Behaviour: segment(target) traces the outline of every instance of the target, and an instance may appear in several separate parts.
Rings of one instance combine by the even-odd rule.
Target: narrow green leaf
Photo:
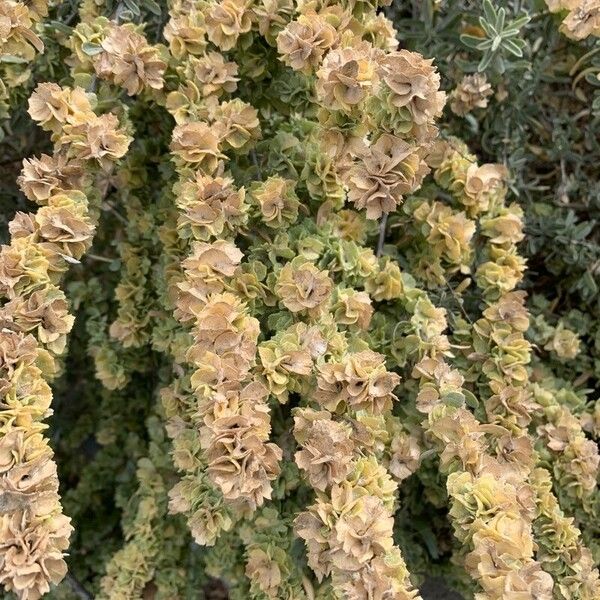
[[[481,17],[480,16],[479,22],[481,26],[484,30],[487,36],[491,38],[495,37],[499,34],[498,33],[491,23],[487,22],[486,20]]]
[[[523,57],[523,52],[519,45],[512,40],[508,40],[504,39],[502,45],[502,47],[515,56],[519,58]]]
[[[482,6],[486,20],[491,23],[496,22],[496,12],[492,3],[491,0],[483,0]]]
[[[143,5],[148,11],[157,16],[160,16],[162,13],[160,5],[154,0],[143,0]]]
[[[478,71],[480,72],[484,72],[490,64],[494,56],[493,51],[492,53],[489,49],[483,56],[478,66]]]
[[[505,22],[506,12],[503,6],[498,10],[497,17],[495,23],[495,29],[500,32],[502,32],[504,28]]]
[[[460,36],[461,42],[465,45],[471,48],[476,49],[480,49],[480,45],[487,40],[472,35],[464,34]]]

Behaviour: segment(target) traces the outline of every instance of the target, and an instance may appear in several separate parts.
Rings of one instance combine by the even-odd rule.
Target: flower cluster
[[[597,492],[597,482],[600,469],[600,458],[598,449],[595,442],[586,438],[580,421],[573,414],[567,405],[560,401],[560,390],[551,390],[534,383],[534,396],[543,410],[543,418],[538,419],[537,432],[542,451],[550,454],[554,472],[561,488],[565,490],[567,494],[583,501]],[[584,508],[587,503],[583,502]]]
[[[369,324],[372,313],[371,298],[394,297],[400,284],[398,268],[387,261],[380,271],[374,255],[369,270],[372,276],[363,292],[335,284],[336,267],[317,264],[320,252],[307,252],[274,261],[273,272],[265,275],[255,254],[262,251],[256,241],[244,258],[238,242],[251,232],[276,241],[286,227],[295,227],[312,210],[285,169],[263,162],[266,148],[261,147],[262,115],[248,103],[232,96],[241,84],[239,76],[251,67],[235,48],[251,32],[276,48],[283,68],[308,82],[317,120],[309,123],[312,157],[305,167],[309,194],[335,219],[357,219],[357,212],[341,210],[345,186],[349,200],[371,220],[390,212],[420,185],[428,170],[423,159],[436,133],[434,123],[445,103],[432,63],[413,53],[392,50],[393,42],[381,48],[371,43],[374,12],[299,4],[289,11],[280,4],[269,23],[259,9],[230,1],[195,9],[173,4],[167,29],[170,49],[180,81],[166,96],[166,105],[176,121],[170,146],[178,176],[174,189],[178,241],[170,240],[174,256],[168,297],[190,345],[176,351],[176,360],[190,371],[183,386],[171,387],[165,397],[175,461],[184,476],[171,493],[171,510],[185,513],[196,540],[209,545],[238,518],[251,516],[272,494],[274,478],[290,476],[281,468],[282,448],[268,441],[271,430],[269,396],[285,404],[302,397],[302,406],[295,414],[296,464],[323,503],[335,503],[339,530],[327,542],[339,557],[331,566],[319,566],[310,532],[301,524],[318,510],[315,505],[296,519],[295,529],[309,547],[309,563],[320,580],[331,573],[336,594],[349,597],[380,596],[390,590],[415,595],[391,531],[395,485],[378,460],[379,449],[370,425],[390,419],[398,377],[386,369],[383,356],[354,341]],[[282,584],[275,554],[254,548],[248,555],[247,571],[266,594],[275,595]],[[257,303],[273,307],[282,324],[271,337],[252,314]],[[366,528],[371,531],[363,549],[349,547],[350,540]],[[360,113],[378,105],[376,115],[365,124]],[[251,177],[242,175],[240,164],[256,167]],[[376,508],[386,524],[383,530],[370,512]],[[399,472],[403,450],[394,451]],[[212,504],[207,504],[209,485],[214,486]],[[350,523],[344,515],[348,511],[357,513]],[[374,483],[363,487],[366,474]]]
[[[17,90],[29,82],[32,75],[30,65],[37,55],[44,52],[44,44],[37,31],[37,26],[48,14],[48,1],[24,2],[11,0],[1,0],[0,5],[0,54],[2,58],[0,65],[0,118],[8,117],[8,108],[11,103],[11,91]]]
[[[518,495],[520,518],[515,522],[521,533],[519,549],[528,548],[528,561],[520,563],[530,574],[537,569],[538,575],[528,581],[542,597],[549,597],[552,581],[530,562],[535,548],[534,533],[539,527],[532,503],[557,503],[550,490],[545,489],[545,499],[536,498],[536,489],[529,481],[537,459],[528,429],[533,420],[545,413],[544,425],[537,427],[538,436],[543,441],[544,435],[560,437],[556,425],[562,428],[565,443],[571,438],[582,468],[570,468],[581,490],[594,488],[598,470],[598,456],[595,444],[585,439],[579,422],[571,416],[572,431],[570,438],[565,420],[570,413],[561,406],[555,413],[548,407],[552,402],[539,402],[545,396],[531,387],[528,366],[531,361],[531,343],[524,337],[530,323],[530,316],[525,304],[525,293],[513,290],[522,278],[524,264],[516,246],[523,237],[522,213],[518,208],[505,205],[505,195],[500,168],[489,165],[479,167],[473,162],[468,168],[461,148],[453,140],[446,149],[436,149],[435,160],[440,172],[435,175],[439,183],[452,193],[458,203],[463,204],[469,171],[498,173],[490,178],[481,177],[478,186],[479,196],[485,198],[479,217],[479,229],[487,247],[482,253],[483,262],[476,269],[476,280],[487,306],[482,315],[472,326],[472,343],[467,360],[478,362],[479,378],[478,391],[482,399],[490,430],[473,420],[472,430],[460,419],[461,435],[470,439],[473,445],[461,443],[459,455],[462,463],[476,465],[481,461],[482,441],[486,435],[496,438],[492,446],[500,459],[502,478],[509,476],[509,482],[501,484],[504,491],[514,487]],[[583,594],[588,587],[589,568],[576,577],[551,571],[558,586],[565,586],[563,575],[577,592]],[[476,567],[482,575],[481,556],[473,563],[467,555],[465,566]],[[560,554],[563,550],[559,539],[550,551]],[[484,540],[470,530],[475,547]],[[549,478],[547,471],[537,468],[537,477]],[[494,502],[502,496],[499,491],[489,493]],[[457,372],[453,382],[462,384],[462,376]],[[487,578],[483,584],[484,589],[492,583]],[[525,558],[515,547],[520,562]],[[484,471],[497,471],[487,464]],[[590,583],[590,589],[595,589],[597,583]],[[447,444],[453,438],[442,438]],[[489,459],[484,451],[485,464]],[[556,438],[553,444],[561,444]],[[507,566],[514,563],[509,559]]]
[[[566,36],[575,40],[582,40],[590,36],[600,36],[600,3],[596,0],[545,0],[547,5],[551,12],[560,13],[564,16],[560,29]]]
[[[280,472],[281,449],[268,441],[271,427],[267,399],[269,392],[253,371],[260,329],[258,320],[250,315],[244,294],[236,293],[234,286],[243,256],[235,241],[247,218],[246,188],[236,186],[233,178],[225,169],[228,157],[225,152],[245,155],[260,137],[260,128],[256,109],[239,99],[218,101],[217,97],[236,90],[235,63],[226,64],[222,55],[215,51],[208,51],[205,36],[220,49],[232,49],[238,36],[250,23],[249,15],[236,15],[237,5],[224,3],[222,7],[215,6],[203,16],[206,29],[198,29],[202,43],[198,48],[180,39],[181,34],[194,33],[180,26],[193,17],[177,6],[172,7],[168,26],[171,48],[182,78],[179,89],[168,94],[166,104],[176,121],[170,147],[179,177],[174,189],[178,211],[177,230],[185,257],[181,262],[181,273],[174,276],[170,285],[176,317],[189,331],[191,342],[185,353],[184,363],[190,367],[190,388],[198,407],[190,419],[191,430],[173,423],[171,427],[175,450],[182,444],[188,445],[192,435],[201,455],[190,460],[177,460],[178,466],[187,476],[171,493],[171,510],[187,513],[194,537],[200,544],[213,543],[220,530],[230,528],[231,518],[223,516],[220,525],[214,524],[215,513],[203,507],[202,511],[191,512],[199,499],[186,495],[186,481],[207,477],[226,503],[239,515],[254,511],[271,497],[271,483]],[[264,198],[263,209],[276,219],[278,189],[263,191],[274,199]],[[257,189],[255,195],[259,202],[263,194]],[[188,74],[191,78],[189,85],[184,83]]]
[[[133,23],[119,24],[104,17],[97,17],[91,20],[84,20],[75,28],[69,42],[72,55],[70,62],[75,77],[81,79],[84,74],[91,74],[124,89],[129,96],[137,95],[146,90],[151,92],[163,89],[166,64],[161,57],[161,48],[151,46]]]
[[[471,75],[465,75],[454,91],[450,96],[450,107],[453,113],[459,116],[464,116],[476,109],[485,109],[488,105],[488,99],[493,93],[492,86],[487,80],[485,74],[478,73]]]
[[[26,160],[18,183],[26,197],[40,206],[36,213],[18,213],[10,224],[11,242],[0,249],[0,289],[5,300],[1,310],[2,392],[3,451],[7,458],[2,469],[3,496],[9,499],[2,516],[2,567],[0,578],[7,589],[15,591],[20,598],[36,598],[48,591],[50,583],[58,583],[67,571],[63,558],[72,528],[69,519],[63,515],[58,493],[58,482],[53,454],[43,433],[46,427],[43,420],[49,416],[52,394],[47,382],[57,372],[57,358],[65,351],[66,337],[74,324],[65,295],[57,285],[70,264],[78,263],[91,244],[97,221],[97,195],[90,185],[96,174],[110,169],[113,163],[125,154],[130,140],[114,114],[97,115],[93,109],[94,98],[80,88],[69,88],[47,83],[38,85],[29,102],[29,113],[44,129],[52,134],[54,154]]]

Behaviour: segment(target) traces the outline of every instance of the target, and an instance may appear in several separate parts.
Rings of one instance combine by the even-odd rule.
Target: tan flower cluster
[[[575,40],[582,40],[590,36],[600,36],[600,2],[597,0],[545,0],[548,7],[552,12],[566,13],[561,25],[560,30],[568,37]]]
[[[477,600],[575,598],[597,600],[598,574],[573,522],[560,511],[547,470],[535,466],[547,460],[559,485],[589,500],[597,475],[599,458],[567,403],[530,383],[531,343],[524,337],[529,323],[524,294],[515,291],[526,266],[516,247],[523,237],[523,211],[505,202],[507,172],[501,165],[479,165],[457,139],[433,145],[445,99],[433,62],[399,47],[391,23],[376,12],[385,0],[172,0],[164,33],[171,51],[149,46],[137,27],[96,19],[77,25],[75,76],[96,75],[166,107],[175,122],[170,146],[176,181],[147,212],[126,196],[163,245],[155,272],[134,242],[117,240],[124,271],[115,295],[120,308],[109,332],[126,349],[150,342],[153,349],[172,355],[172,383],[160,394],[170,443],[167,451],[161,421],[154,422],[163,443],[159,455],[166,479],[147,458],[139,463],[140,503],[124,549],[113,557],[101,585],[103,597],[181,597],[160,590],[157,554],[168,555],[176,568],[166,576],[180,579],[181,567],[155,527],[166,521],[167,485],[172,478],[167,452],[180,476],[168,494],[168,511],[184,515],[195,542],[210,547],[200,557],[210,577],[231,570],[232,596],[289,599],[405,600],[418,597],[393,536],[399,484],[423,466],[423,480],[433,472],[426,458],[434,453],[450,498],[449,520],[455,530],[454,560],[475,581]],[[36,460],[51,454],[40,432],[52,398],[47,383],[52,355],[62,352],[72,322],[64,294],[55,286],[68,263],[79,261],[92,240],[96,212],[81,190],[92,186],[92,165],[108,168],[124,152],[128,140],[114,113],[95,116],[93,94],[42,85],[30,108],[52,136],[57,152],[25,163],[20,183],[25,194],[41,206],[36,216],[18,213],[11,225],[12,244],[0,252],[0,289],[7,291],[0,313],[2,411],[6,468],[4,501],[16,519],[2,517],[0,577],[23,598],[36,597],[64,573],[63,553],[68,522],[43,512],[58,501],[54,464]],[[382,258],[365,244],[378,233],[402,229],[386,216],[404,204],[397,217],[412,221],[408,252],[387,244]],[[121,386],[128,376],[117,355],[101,347],[94,356],[100,379],[109,387]],[[473,77],[452,100],[462,110],[486,103],[487,84]],[[575,356],[575,337],[559,328],[547,348],[567,360]],[[464,277],[456,294],[449,277],[472,274],[479,287],[459,313],[450,308],[471,281]],[[148,311],[138,289],[155,277],[157,302]],[[442,291],[443,309],[416,285],[413,274]],[[414,376],[398,393],[399,375],[389,369],[409,366]],[[297,536],[304,541],[313,578],[297,555]],[[414,197],[431,168],[441,191],[432,185]],[[11,466],[17,459],[32,468],[25,478]],[[24,505],[37,520],[32,527],[20,517]],[[172,177],[171,169],[160,163],[161,183]],[[483,296],[483,316],[470,319]],[[96,14],[89,0],[80,14]],[[540,433],[535,450],[529,431]],[[419,428],[415,407],[426,416]],[[296,505],[312,495],[310,506]]]
[[[254,3],[251,7],[253,21],[259,34],[264,37],[267,42],[270,46],[276,47],[278,36],[292,18],[296,8],[296,3],[292,0],[261,0],[260,2]]]
[[[370,350],[353,353],[344,351],[339,360],[321,363],[317,354],[316,369],[308,359],[303,375],[307,376],[316,371],[316,387],[309,395],[315,407],[297,408],[294,413],[294,435],[301,449],[295,454],[295,461],[317,493],[317,501],[295,519],[296,533],[305,540],[308,554],[308,563],[320,580],[330,575],[334,588],[341,597],[382,599],[392,593],[392,597],[413,598],[419,594],[412,587],[402,556],[394,545],[392,533],[396,486],[385,469],[376,459],[374,434],[363,420],[391,418],[393,392],[400,378],[385,368],[384,357]],[[320,353],[336,344],[334,337],[321,349]]]
[[[219,159],[225,157],[219,150],[219,139],[217,135],[206,122],[192,122],[179,125],[174,128],[171,145],[171,150],[174,155],[179,158],[182,164],[191,164],[202,170],[204,175],[211,175],[216,171]]]
[[[173,2],[166,31],[178,80],[165,102],[175,121],[171,149],[179,179],[174,189],[180,245],[164,232],[173,255],[169,267],[169,300],[182,327],[182,346],[189,345],[184,359],[177,341],[176,370],[182,367],[184,381],[163,396],[175,463],[184,476],[171,493],[171,511],[184,513],[198,543],[211,543],[241,515],[260,521],[267,508],[258,509],[272,494],[273,481],[278,475],[277,494],[288,484],[289,472],[280,468],[283,451],[271,442],[269,395],[281,403],[301,401],[295,411],[296,467],[318,494],[317,503],[298,517],[295,527],[309,548],[309,563],[320,579],[331,574],[331,587],[324,583],[319,592],[350,598],[417,597],[392,534],[396,486],[380,461],[390,436],[386,430],[400,377],[386,369],[385,358],[356,337],[369,326],[373,311],[372,302],[401,298],[405,280],[393,260],[379,262],[372,251],[360,247],[368,229],[362,216],[342,208],[346,187],[350,201],[374,220],[396,209],[404,197],[417,189],[428,172],[424,159],[445,99],[432,63],[413,53],[395,50],[390,23],[376,16],[374,6],[311,2],[227,0],[194,4]],[[310,206],[303,206],[289,172],[261,164],[262,145],[255,146],[263,115],[233,95],[238,88],[239,77],[253,71],[256,57],[243,55],[251,33],[277,48],[281,62],[300,73],[316,94],[320,124],[308,135],[307,190],[315,203],[332,202],[319,212],[321,221],[333,223],[347,244],[329,265],[318,262],[320,241],[310,236],[299,241],[295,258],[277,245]],[[286,568],[274,545],[248,543],[251,519],[241,528],[250,587],[269,597],[286,597]],[[398,437],[390,454],[398,480],[417,467],[420,454],[414,440]],[[433,306],[420,304],[414,324],[427,345],[448,349],[447,338],[421,315],[438,316]],[[254,226],[279,264],[269,274],[251,252],[246,261],[241,253]],[[225,166],[232,155],[243,155],[238,162],[253,165],[260,181],[242,185],[237,167],[226,173]],[[336,277],[346,268],[364,283],[364,292],[338,286]],[[249,311],[262,302],[274,309],[264,330]],[[384,108],[363,119],[371,100],[385,97]],[[273,139],[286,153],[285,134]],[[236,56],[239,67],[214,49]],[[307,598],[317,593],[308,591],[308,578],[302,579]],[[259,342],[261,331],[274,333]]]
[[[134,244],[122,242],[119,251],[123,267],[123,273],[122,278],[115,290],[115,298],[119,305],[117,312],[117,317],[111,324],[109,330],[110,337],[119,341],[124,348],[134,348],[142,346],[147,340],[147,333],[145,329],[151,316],[144,309],[144,289],[146,284],[149,267],[147,259]]]
[[[510,291],[488,307],[475,325],[472,357],[482,361],[481,370],[493,394],[484,404],[491,424],[481,424],[464,405],[478,400],[467,388],[461,372],[449,366],[443,347],[432,346],[412,372],[419,381],[417,408],[429,416],[424,424],[427,438],[438,449],[442,471],[448,474],[447,488],[451,501],[450,515],[457,539],[469,548],[464,564],[467,571],[483,589],[480,598],[523,597],[552,598],[553,578],[542,569],[535,556],[533,521],[535,514],[534,493],[527,481],[535,460],[532,442],[525,429],[531,418],[526,408],[539,409],[526,388],[528,381],[526,367],[530,359],[530,344],[522,337],[530,322],[524,306],[524,294]],[[438,183],[450,190],[461,205],[468,171],[474,163],[452,148],[436,148],[430,158]],[[438,315],[434,331],[441,337],[446,327],[444,313]],[[434,315],[431,310],[421,313],[420,322],[424,324]],[[417,305],[413,303],[406,306],[416,316]],[[503,196],[498,194],[496,202],[501,203]]]
[[[544,347],[544,349],[555,353],[558,358],[568,360],[576,358],[580,350],[580,340],[576,333],[564,327],[564,324],[561,323],[554,329],[553,334]]]
[[[389,134],[383,134],[372,146],[360,145],[351,152],[352,162],[342,170],[341,179],[348,189],[348,198],[358,210],[366,209],[367,219],[376,219],[395,210],[405,196],[418,189],[429,170],[424,161],[422,147],[410,144],[402,139]]]
[[[223,55],[217,52],[209,52],[196,59],[191,58],[187,64],[187,68],[188,76],[193,79],[203,97],[218,96],[224,93],[231,93],[236,90],[238,78],[238,68],[236,63],[225,61]]]
[[[339,484],[332,484],[328,494],[318,492],[316,502],[296,518],[295,525],[297,534],[306,541],[308,553],[308,562],[320,581],[330,574],[334,586],[344,598],[373,598],[382,599],[386,597],[417,598],[419,593],[412,588],[404,562],[398,550],[393,544],[393,519],[385,500],[372,489],[362,484],[360,474],[365,468],[370,478],[375,476],[374,469],[383,470],[376,462],[367,461],[357,465],[352,465],[352,471],[346,480]],[[386,486],[388,493],[393,492],[394,485],[388,478]]]
[[[550,599],[552,595],[553,583],[551,576],[544,572],[534,557],[535,546],[532,529],[534,513],[533,495],[527,485],[527,476],[534,460],[531,442],[526,436],[513,438],[507,429],[482,425],[463,406],[465,394],[461,389],[460,374],[452,375],[439,359],[435,367],[418,368],[413,374],[421,379],[421,410],[429,411],[427,433],[439,445],[442,470],[448,473],[447,489],[451,500],[450,514],[456,536],[460,542],[472,548],[465,558],[465,568],[482,588],[481,598],[498,598],[508,594]],[[443,382],[455,379],[455,384],[449,387]]]
[[[70,160],[96,161],[101,168],[108,171],[113,163],[124,156],[131,140],[126,132],[119,126],[118,118],[112,112],[97,116],[93,111],[90,98],[82,88],[63,88],[53,83],[41,83],[29,99],[29,114],[45,130],[51,132],[58,154],[65,153],[63,159],[55,157],[55,165],[59,167]],[[37,176],[44,177],[43,170]],[[28,176],[24,172],[23,177]]]
[[[407,478],[415,472],[420,465],[421,453],[421,448],[418,438],[413,434],[409,434],[403,431],[398,431],[393,437],[390,444],[390,455],[389,470],[392,476],[399,482]]]
[[[275,292],[285,307],[293,313],[303,312],[315,319],[323,312],[328,305],[331,295],[333,284],[326,272],[320,271],[315,265],[298,256],[279,271]]]
[[[343,362],[326,363],[318,367],[317,388],[314,393],[314,400],[326,409],[335,412],[349,410],[356,411],[365,410],[375,414],[380,414],[390,411],[395,397],[393,391],[398,384],[400,379],[397,374],[387,371],[385,364],[385,357],[370,350],[365,350],[361,352],[345,355]]]
[[[213,237],[219,237],[226,231],[233,232],[247,221],[247,206],[245,202],[245,188],[235,189],[232,178],[219,176],[205,176],[198,170],[191,179],[187,179],[179,183],[175,191],[177,208],[180,212],[177,225],[180,236],[185,239],[191,239],[206,241]]]
[[[69,160],[65,153],[59,153],[52,156],[42,154],[39,158],[35,157],[23,160],[23,169],[17,182],[21,190],[29,200],[41,205],[46,204],[50,197],[61,191],[68,191],[86,188],[85,178],[87,175],[81,162],[76,160]]]
[[[156,90],[162,89],[164,84],[163,76],[167,65],[161,58],[158,50],[149,44],[143,35],[137,32],[133,24],[118,24],[112,23],[107,27],[106,36],[100,44],[103,51],[94,56],[94,68],[97,76],[125,89],[128,95],[132,96],[140,94],[144,89],[150,88]]]
[[[205,14],[205,26],[209,40],[221,50],[226,51],[231,50],[236,44],[240,35],[250,31],[252,24],[252,14],[250,10],[250,3],[246,0],[223,0],[220,2],[215,2],[210,6]]]
[[[298,216],[298,210],[300,203],[295,193],[295,183],[291,180],[278,176],[271,176],[266,181],[254,183],[251,192],[251,196],[253,204],[257,205],[261,220],[269,227],[274,228],[279,228],[285,225],[290,225],[294,223]]]
[[[203,115],[208,121],[195,121],[183,116],[178,119],[179,123],[174,129],[171,147],[172,152],[179,158],[178,163],[181,169],[189,163],[196,166],[202,170],[205,175],[213,175],[217,169],[220,160],[225,158],[224,151],[233,150],[238,153],[246,153],[261,136],[259,120],[257,111],[248,104],[238,99],[212,105]],[[176,116],[180,108],[176,103],[171,108]]]
[[[344,481],[352,469],[352,461],[354,450],[354,445],[351,428],[346,424],[331,420],[331,414],[327,411],[320,411],[300,410],[295,417],[294,436],[303,449],[295,453],[295,461],[299,468],[307,473],[308,481],[313,488],[322,491],[334,484],[339,484]]]
[[[424,259],[430,266],[427,271],[435,272],[430,265],[441,263],[445,265],[438,270],[442,273],[441,279],[445,279],[446,271],[450,274],[457,272],[469,273],[472,256],[471,241],[475,233],[476,226],[474,222],[466,217],[464,212],[454,212],[451,207],[436,201],[432,203],[424,201],[412,211],[412,216],[420,226],[419,230],[425,239],[426,243],[426,255]]]
[[[438,134],[433,122],[441,115],[446,95],[439,91],[440,79],[431,61],[407,50],[397,50],[392,29],[385,18],[367,10],[357,19],[340,6],[308,2],[301,5],[298,16],[278,34],[277,43],[280,58],[286,65],[315,79],[315,91],[320,109],[319,116],[323,130],[319,137],[323,155],[332,157],[340,179],[348,190],[348,198],[360,209],[366,209],[368,219],[377,219],[395,210],[405,196],[417,190],[428,171],[423,158],[430,142]]]
[[[522,211],[514,204],[505,206],[507,170],[504,166],[491,164],[479,166],[460,141],[451,139],[437,144],[428,158],[429,165],[434,169],[434,176],[438,184],[449,191],[460,204],[465,207],[468,215],[472,217],[480,216],[481,229],[484,236],[488,238],[484,254],[485,260],[478,267],[475,274],[476,281],[488,303],[498,301],[502,296],[511,292],[522,279],[525,269],[525,261],[518,252],[517,245],[523,238]]]
[[[420,54],[400,49],[385,56],[381,68],[381,77],[384,84],[380,93],[382,98],[387,104],[392,115],[395,108],[400,114],[394,118],[404,122],[404,126],[400,126],[402,130],[407,131],[418,139],[428,138],[434,136],[433,123],[441,114],[446,101],[445,93],[440,91],[440,78],[433,65],[433,61],[423,58]]]
[[[247,103],[239,99],[233,99],[233,100],[219,104],[211,115],[215,122],[219,132],[219,137],[224,150],[231,149],[240,153],[248,151],[261,136],[260,125],[258,117],[258,111]]]
[[[308,393],[307,385],[305,379],[313,373],[315,361],[323,356],[327,348],[327,343],[317,326],[308,326],[303,323],[297,323],[280,332],[270,339],[260,344],[258,348],[258,354],[261,365],[261,372],[271,393],[282,403],[286,403],[290,392]]]
[[[240,99],[218,101],[219,97],[236,90],[237,66],[207,47],[205,37],[223,51],[232,50],[240,36],[250,30],[252,20],[248,2],[228,0],[186,10],[172,6],[167,32],[178,72],[189,81],[167,97],[167,106],[177,121],[172,138],[171,149],[180,177],[173,190],[179,212],[177,229],[180,239],[188,242],[187,255],[180,263],[184,273],[172,279],[171,288],[176,318],[188,327],[192,339],[184,359],[192,369],[190,384],[200,408],[191,415],[172,410],[170,430],[175,449],[187,447],[189,438],[199,445],[192,459],[178,460],[178,468],[187,474],[172,492],[171,511],[185,513],[198,543],[213,543],[219,532],[228,528],[220,508],[201,513],[198,495],[207,485],[184,490],[187,481],[197,481],[206,474],[227,504],[238,514],[254,511],[271,497],[271,482],[279,475],[282,452],[276,445],[270,442],[269,389],[259,381],[253,372],[260,328],[257,320],[249,316],[244,296],[235,293],[235,281],[243,255],[233,241],[248,219],[244,188],[236,189],[232,175],[224,172],[225,152],[246,153],[260,136],[258,112]],[[265,212],[276,219],[276,199],[265,199]],[[189,423],[185,428],[176,423]]]
[[[84,91],[79,88],[62,88],[54,84],[40,84],[30,99],[30,115],[46,129],[52,131],[55,144],[55,155],[25,161],[19,184],[26,195],[41,206],[35,214],[17,213],[9,227],[11,242],[0,249],[0,290],[6,301],[0,310],[0,361],[2,400],[0,419],[3,423],[1,481],[4,506],[0,524],[0,581],[20,598],[35,599],[47,592],[51,583],[57,584],[66,574],[64,555],[72,528],[69,519],[63,515],[58,492],[58,480],[52,451],[42,433],[46,427],[43,421],[50,413],[52,394],[47,382],[56,372],[55,356],[63,354],[74,319],[68,312],[66,297],[57,285],[69,263],[78,262],[91,244],[96,224],[90,210],[88,195],[94,199],[90,183],[97,166],[93,160],[98,154],[92,150],[82,151],[71,142],[72,129],[105,120],[96,116]],[[97,162],[102,166],[125,153],[129,138],[117,128],[116,117],[113,125],[106,128],[105,135],[121,137],[122,151],[105,155]]]
[[[181,59],[189,55],[199,55],[204,53],[207,44],[205,39],[206,33],[205,20],[203,12],[199,10],[191,3],[188,11],[173,12],[163,31],[164,37],[169,44],[169,48],[170,52],[175,59]]]
[[[205,469],[206,463],[200,459],[200,439],[198,426],[191,419],[187,419],[183,408],[189,402],[188,379],[176,378],[171,385],[161,390],[161,398],[167,420],[166,426],[167,432],[173,443],[172,456],[175,467],[186,474],[181,479],[169,492],[169,511],[174,514],[184,513],[187,518],[187,524],[196,543],[207,546],[213,546],[221,532],[229,531],[233,525],[234,520],[221,493],[211,484]],[[205,468],[199,470],[199,462]]]
[[[401,299],[409,301],[410,329],[406,337],[406,342],[409,348],[421,359],[425,357],[451,356],[450,341],[444,333],[447,327],[446,310],[435,306],[425,293],[415,288],[411,288],[404,291]]]
[[[472,75],[465,75],[450,96],[450,108],[457,116],[464,116],[479,108],[486,108],[488,105],[488,98],[493,95],[492,85],[487,81],[486,75],[481,73],[477,73]]]
[[[276,444],[268,443],[270,428],[269,408],[266,402],[268,391],[262,384],[256,381],[252,381],[244,385],[232,385],[232,389],[217,393],[214,398],[202,400],[200,409],[205,425],[200,434],[208,465],[207,473],[222,492],[225,499],[239,503],[243,507],[253,511],[271,497],[271,482],[279,473],[282,451]]]
[[[344,113],[351,114],[359,108],[373,92],[373,88],[377,81],[377,72],[374,49],[367,42],[351,47],[333,49],[327,53],[317,73],[318,78],[316,89],[318,98],[324,107],[331,111],[340,111]]]
[[[488,213],[488,217],[495,216],[493,209],[500,210],[503,206],[505,190],[505,181],[508,175],[506,168],[502,165],[492,164],[478,165],[474,156],[470,153],[464,143],[454,137],[436,143],[428,157],[427,161],[429,166],[434,169],[434,178],[441,187],[450,191],[465,208],[469,216],[473,217],[481,213]]]
[[[30,79],[31,71],[28,67],[38,53],[44,53],[44,44],[36,32],[36,26],[48,13],[48,0],[40,0],[36,2],[26,2],[11,0],[1,0],[0,5],[0,55],[13,59],[9,62],[4,60],[0,66],[0,98],[8,97],[8,89],[20,87]],[[0,106],[0,111],[4,113],[4,106]]]
[[[291,21],[279,34],[277,38],[277,47],[282,61],[293,69],[310,74],[319,66],[325,54],[339,44],[339,35],[335,28],[322,16],[316,13],[300,14],[297,20]]]
[[[250,580],[258,581],[261,591],[271,598],[275,598],[282,580],[282,575],[278,566],[265,551],[259,548],[254,548],[249,551],[246,567],[246,574]]]
[[[339,325],[355,325],[360,329],[367,331],[374,311],[369,294],[351,289],[337,288],[336,290],[335,299],[331,307],[331,311],[334,317],[335,322]]]

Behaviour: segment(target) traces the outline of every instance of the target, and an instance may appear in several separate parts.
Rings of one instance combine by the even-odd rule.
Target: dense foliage
[[[600,416],[600,184],[600,2],[596,0],[420,0],[412,1],[341,0],[0,0],[0,394],[0,579],[8,598],[117,599],[246,598],[384,600],[418,598],[424,578],[439,575],[467,599],[600,600],[600,498],[598,491]]]

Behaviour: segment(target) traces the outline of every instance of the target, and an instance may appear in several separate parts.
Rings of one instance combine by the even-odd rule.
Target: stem
[[[118,218],[121,222],[127,226],[129,225],[129,223],[125,217],[118,212],[115,208],[109,201],[105,200],[104,202],[104,206]]]
[[[66,579],[67,581],[76,595],[83,600],[92,600],[92,597],[90,593],[88,593],[78,580],[76,580],[74,576],[67,572]]]
[[[388,215],[388,213],[383,213],[380,223],[379,238],[377,248],[377,257],[380,257],[382,254],[385,241],[386,230]]]
[[[111,263],[113,262],[113,259],[106,258],[101,256],[89,253],[87,253],[87,257],[94,260],[102,262]]]

